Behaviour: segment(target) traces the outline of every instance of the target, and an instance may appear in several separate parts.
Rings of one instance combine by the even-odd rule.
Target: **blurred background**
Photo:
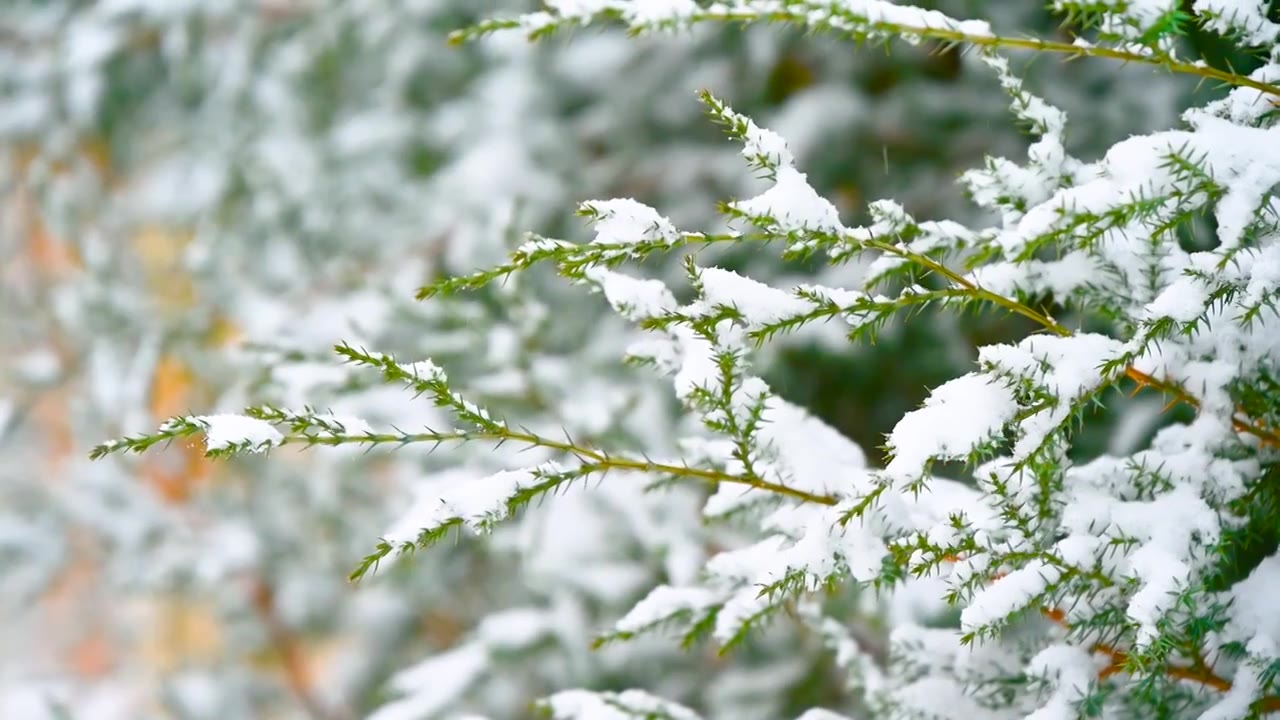
[[[735,542],[734,529],[700,527],[697,487],[658,493],[612,483],[555,497],[482,542],[462,537],[353,586],[345,576],[381,537],[412,536],[397,519],[437,485],[529,461],[487,448],[279,451],[233,461],[207,461],[198,442],[90,462],[87,450],[105,439],[150,430],[172,414],[230,412],[261,402],[330,409],[404,427],[449,424],[431,405],[338,363],[329,350],[339,340],[443,365],[468,396],[532,427],[554,427],[609,446],[666,453],[684,429],[669,387],[620,360],[633,332],[597,297],[541,273],[451,301],[414,302],[414,290],[432,279],[496,263],[529,231],[575,240],[589,236],[573,213],[577,201],[622,196],[652,204],[684,230],[718,229],[715,204],[760,189],[734,146],[706,119],[694,93],[704,88],[788,138],[812,184],[837,203],[847,224],[863,222],[868,201],[893,197],[919,218],[983,223],[953,181],[990,155],[1019,159],[1025,144],[996,80],[975,58],[929,44],[878,49],[771,27],[707,27],[666,37],[630,39],[614,28],[592,27],[532,45],[512,34],[451,48],[447,33],[493,14],[536,9],[516,0],[6,0],[0,13],[0,719],[102,720],[247,718],[416,720],[475,712],[502,719],[529,716],[531,700],[559,687],[648,688],[722,718],[777,718],[806,703],[855,703],[816,635],[784,624],[728,657],[659,640],[592,651],[590,639],[658,583],[690,576],[712,548]],[[933,386],[966,370],[975,346],[1026,333],[1016,320],[996,314],[970,317],[924,315],[886,329],[874,346],[851,347],[837,328],[782,339],[755,358],[774,388],[858,441],[876,463],[885,432]],[[1218,91],[1136,67],[1014,58],[1029,87],[1069,113],[1069,151],[1088,161],[1127,135],[1172,125],[1192,94]],[[953,0],[924,4],[1013,33],[1071,37],[1039,3],[1016,0]],[[788,264],[757,248],[698,257],[774,283],[850,283],[861,267]],[[1159,416],[1159,398],[1112,405],[1123,425],[1102,416],[1079,452],[1126,451],[1144,441]],[[910,596],[873,599],[834,597],[871,644],[883,613],[925,613]],[[638,270],[686,288],[677,257]],[[1191,34],[1197,52],[1248,69],[1248,58],[1224,58],[1213,40]]]

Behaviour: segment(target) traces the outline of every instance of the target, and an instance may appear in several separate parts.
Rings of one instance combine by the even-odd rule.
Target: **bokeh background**
[[[499,718],[527,717],[533,699],[558,687],[649,688],[720,718],[775,718],[808,703],[854,703],[816,636],[784,623],[727,657],[659,641],[591,650],[591,638],[659,581],[687,576],[729,532],[699,529],[696,487],[655,494],[610,483],[551,499],[483,542],[463,537],[352,586],[346,572],[440,483],[527,461],[489,448],[380,452],[286,449],[234,461],[206,461],[199,443],[179,443],[143,456],[88,461],[94,443],[151,428],[173,414],[227,412],[261,402],[339,410],[389,424],[448,424],[433,406],[341,365],[329,351],[340,340],[414,359],[432,356],[470,396],[530,425],[561,425],[576,436],[638,449],[669,449],[681,429],[669,388],[619,360],[631,331],[596,297],[540,273],[460,300],[415,303],[414,290],[431,279],[496,263],[529,231],[575,240],[586,236],[574,204],[591,198],[633,197],[656,207],[683,229],[717,229],[715,204],[759,189],[731,143],[705,118],[695,92],[705,88],[788,138],[812,184],[837,203],[847,224],[864,221],[867,202],[893,197],[919,218],[983,222],[953,181],[988,156],[1018,157],[1026,145],[995,78],[973,57],[935,45],[867,47],[775,27],[714,28],[632,40],[616,29],[592,27],[533,45],[512,34],[451,48],[446,34],[492,14],[534,9],[516,0],[7,0],[0,12],[0,719],[100,720],[250,718],[411,720],[476,712]],[[836,328],[782,339],[755,358],[774,388],[858,441],[876,463],[884,434],[934,386],[965,371],[976,346],[1027,332],[1006,315],[922,316],[887,327],[874,346],[851,346]],[[1089,160],[1132,133],[1172,126],[1192,95],[1219,92],[1142,68],[1014,57],[1030,88],[1069,113],[1069,151]],[[1160,418],[1160,399],[1111,401],[1077,452],[1127,451],[1144,441]],[[985,17],[1004,32],[1069,37],[1070,26],[1025,0],[953,0],[927,4],[959,17]],[[861,268],[787,264],[757,247],[698,258],[774,282],[848,282]],[[883,613],[922,612],[908,596],[870,601],[850,593],[848,617],[872,647]],[[1198,53],[1245,71],[1249,61],[1192,32]],[[640,269],[684,288],[678,257]]]

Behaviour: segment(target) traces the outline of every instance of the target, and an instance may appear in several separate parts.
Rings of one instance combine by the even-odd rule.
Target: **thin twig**
[[[715,470],[614,456],[603,451],[520,431],[506,430],[502,432],[485,431],[461,433],[377,434],[350,436],[319,436],[302,434],[285,436],[280,444],[332,445],[362,443],[377,444],[404,444],[432,442],[485,440],[494,441],[515,441],[535,447],[542,447],[570,454],[589,461],[603,471],[616,470],[667,474],[679,477],[694,478],[713,483],[729,483],[743,485],[809,502],[835,506],[840,500],[833,496],[814,493],[765,480],[754,476],[735,475]]]

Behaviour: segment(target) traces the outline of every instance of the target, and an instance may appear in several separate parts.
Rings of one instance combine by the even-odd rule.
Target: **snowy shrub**
[[[415,74],[444,49],[421,46],[405,12],[433,27],[469,16],[438,4],[366,0],[328,14],[227,2],[165,14],[156,3],[104,2],[89,10],[24,14],[24,34],[60,38],[52,56],[12,71],[8,134],[41,138],[33,161],[42,203],[78,237],[87,273],[96,282],[33,283],[21,306],[52,313],[71,346],[24,356],[25,384],[62,382],[66,357],[91,364],[73,432],[127,433],[94,449],[94,458],[199,443],[178,466],[149,469],[168,505],[119,484],[120,464],[79,466],[53,506],[18,492],[1,542],[29,560],[31,588],[73,547],[29,542],[41,527],[72,521],[109,540],[106,568],[125,587],[200,592],[234,619],[229,646],[274,646],[297,705],[317,720],[372,706],[376,720],[521,713],[532,691],[551,718],[842,717],[927,718],[1249,718],[1280,710],[1276,455],[1280,437],[1280,329],[1274,306],[1280,275],[1280,19],[1261,0],[1053,4],[1082,36],[1035,39],[976,20],[874,0],[552,0],[542,12],[483,21],[454,35],[483,69],[453,67],[463,98],[403,107],[402,92],[432,84]],[[993,155],[958,181],[976,208],[932,207],[933,221],[888,198],[859,210],[815,190],[810,165],[854,155],[859,169],[894,160],[812,129],[795,144],[720,100],[725,68],[710,64],[701,103],[741,154],[738,183],[718,163],[723,151],[663,143],[665,117],[650,118],[651,155],[599,79],[578,74],[586,116],[550,107],[557,78],[533,72],[549,56],[519,40],[611,22],[667,53],[674,74],[720,24],[775,25],[861,43],[933,43],[986,77],[964,85],[1006,92],[1014,122],[1032,134],[1023,161]],[[1001,316],[1000,341],[981,340],[919,406],[895,420],[880,458],[771,386],[771,354],[797,337],[843,337],[864,348],[922,322],[938,327],[917,353],[956,354],[945,317]],[[1119,87],[1186,103],[1176,129],[1122,127],[1101,150],[1069,142],[1067,114],[1036,92],[1021,65],[1043,53],[1142,79]],[[101,98],[94,69],[132,42],[157,43],[173,60],[160,92],[125,105],[187,134],[199,153],[167,154],[164,133],[108,152],[124,177],[102,181],[82,143]],[[229,651],[216,672],[174,673],[161,692],[173,717],[253,716],[260,680]],[[504,232],[515,222],[550,228],[570,188],[593,184],[651,198],[582,202],[593,236],[581,243],[531,233],[502,259]],[[330,696],[318,697],[299,662],[299,628],[360,627]],[[140,279],[109,239],[170,233],[188,232],[174,258]],[[148,377],[204,373],[213,391],[146,403]],[[423,646],[400,642],[421,607],[447,608],[454,625]],[[183,515],[191,477],[212,472],[199,455],[230,459],[195,520]],[[729,194],[717,220],[688,206],[707,192],[691,180],[703,161]],[[1255,70],[1186,55],[1208,32],[1223,35]],[[648,176],[576,141],[629,136],[627,162],[668,157]],[[658,86],[672,77],[628,66],[620,40],[585,57]],[[156,408],[203,402],[214,408],[137,431]],[[307,72],[323,73],[346,105],[316,108]],[[227,325],[255,341],[232,354],[202,348]],[[1167,91],[1170,75],[1222,86],[1210,99]],[[343,590],[334,571],[360,543],[372,548]],[[697,101],[664,91],[654,102],[677,114]],[[1037,83],[1075,70],[1041,61]],[[1155,415],[1119,391],[1160,398]],[[401,505],[395,520],[381,523],[387,495]],[[108,717],[109,709],[79,701],[84,717]],[[811,278],[778,271],[793,266],[821,267]],[[433,167],[406,175],[406,154]],[[1099,453],[1093,429],[1118,436]],[[197,280],[167,286],[176,266]]]
[[[832,158],[821,147],[829,138],[851,137],[909,157],[893,178],[910,202],[960,211],[957,193],[940,193],[940,177],[983,147],[1017,148],[1017,138],[998,132],[999,90],[923,53],[871,63],[840,50],[838,38],[818,42],[765,27],[629,40],[618,30],[550,48],[515,37],[450,49],[445,35],[497,8],[475,0],[145,2],[58,0],[0,6],[0,309],[0,459],[0,718],[362,717],[421,674],[392,681],[399,667],[450,647],[457,681],[399,707],[408,714],[441,714],[464,706],[506,718],[555,687],[650,687],[672,697],[702,696],[729,717],[769,716],[819,654],[797,655],[783,642],[713,663],[657,639],[591,651],[591,633],[615,621],[657,582],[690,580],[705,559],[695,490],[645,495],[641,486],[616,484],[553,498],[503,524],[493,542],[463,542],[446,554],[426,554],[376,585],[350,586],[343,578],[376,536],[415,537],[419,528],[393,522],[416,497],[430,504],[443,484],[522,466],[520,447],[430,456],[425,445],[391,454],[340,450],[210,463],[202,443],[177,443],[139,457],[89,463],[86,451],[105,437],[141,432],[173,414],[199,409],[216,451],[267,449],[276,436],[233,416],[248,403],[322,407],[332,428],[429,425],[448,420],[435,407],[328,361],[340,340],[438,360],[473,401],[500,404],[510,420],[657,451],[671,447],[673,402],[656,386],[616,362],[626,322],[541,275],[458,303],[413,303],[416,284],[499,262],[518,226],[555,233],[573,222],[562,209],[586,191],[635,194],[693,226],[711,219],[714,200],[750,187],[733,150],[702,118],[692,92],[713,85],[786,130],[798,157],[821,162],[810,174],[847,197],[884,175],[882,153]],[[765,278],[808,271],[728,248],[720,260]],[[960,118],[969,130],[965,147],[943,146],[931,128]],[[1097,123],[1141,130],[1148,121],[1109,109]],[[818,336],[830,358],[844,351],[838,332]],[[796,343],[786,362],[804,361],[810,351]],[[679,262],[654,270],[679,279]]]

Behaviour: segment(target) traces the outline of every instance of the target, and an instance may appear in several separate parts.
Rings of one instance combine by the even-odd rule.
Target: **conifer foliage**
[[[462,44],[519,32],[536,39],[590,25],[618,23],[635,35],[688,34],[723,23],[790,25],[864,44],[938,42],[964,51],[1008,94],[1012,122],[1033,135],[1024,159],[990,158],[958,179],[989,223],[918,219],[890,199],[871,203],[866,225],[846,225],[835,203],[815,191],[786,140],[707,91],[699,100],[740,151],[742,172],[763,178],[765,190],[720,206],[725,223],[714,228],[681,228],[660,210],[626,198],[586,201],[578,208],[595,235],[582,243],[531,234],[501,263],[441,278],[417,291],[426,307],[465,308],[492,297],[518,315],[522,293],[548,269],[583,302],[606,303],[631,329],[598,334],[590,373],[628,379],[634,392],[589,399],[606,418],[594,424],[566,405],[535,413],[483,400],[454,382],[469,360],[395,356],[352,342],[335,348],[355,383],[382,381],[439,408],[439,423],[407,428],[295,406],[255,405],[241,414],[179,415],[150,434],[130,435],[95,448],[94,457],[147,450],[160,443],[199,436],[212,457],[265,453],[282,446],[431,447],[440,466],[491,447],[528,449],[525,462],[484,475],[448,474],[411,506],[354,570],[353,578],[373,587],[390,565],[455,551],[455,538],[491,537],[549,497],[635,490],[636,550],[668,565],[628,612],[597,631],[599,651],[653,653],[654,641],[727,654],[767,651],[782,626],[799,628],[829,655],[839,693],[803,708],[805,718],[1253,718],[1280,711],[1279,535],[1280,369],[1280,19],[1263,0],[1053,4],[1082,34],[1068,41],[998,33],[989,23],[877,0],[552,0],[542,12],[484,20],[453,35]],[[939,385],[887,435],[884,463],[770,387],[756,364],[765,349],[812,325],[838,326],[853,344],[873,343],[892,323],[911,322],[924,311],[1015,315],[1033,329],[1024,337],[980,347],[969,370]],[[1121,139],[1096,158],[1069,152],[1070,119],[1020,78],[1019,67],[1040,54],[1141,66],[1222,87],[1213,100],[1186,108],[1176,127]],[[377,720],[431,717],[448,709],[505,648],[536,643],[539,619],[494,614],[452,648],[396,675]],[[550,688],[540,707],[559,720],[698,717],[706,699],[669,678],[641,688]],[[1082,457],[1074,450],[1117,390],[1154,395],[1184,412],[1131,452]],[[858,269],[838,284],[783,284],[716,266],[718,248]],[[1248,75],[1186,55],[1183,39],[1190,30],[1218,33],[1258,60]],[[611,422],[671,397],[681,408],[670,433],[630,432]],[[526,352],[544,328],[575,321],[554,311],[527,327],[510,352]],[[888,606],[906,596],[931,609],[905,617]],[[532,372],[528,394],[560,391]],[[670,258],[683,262],[683,277],[654,271]],[[645,416],[665,423],[661,406]]]

